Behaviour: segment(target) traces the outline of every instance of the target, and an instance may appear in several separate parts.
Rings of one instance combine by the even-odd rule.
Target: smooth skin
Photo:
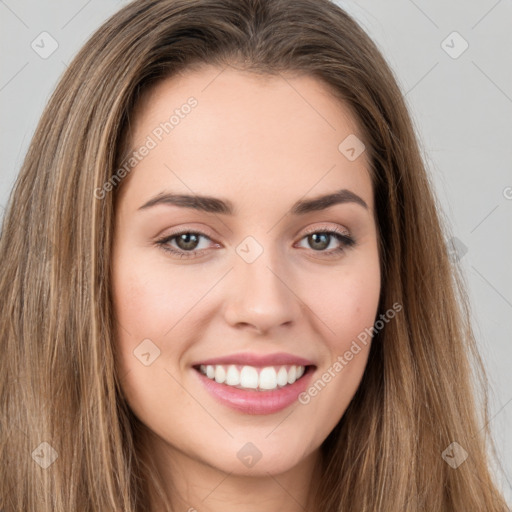
[[[258,415],[240,413],[216,401],[204,387],[192,365],[202,360],[242,352],[265,354],[285,352],[315,361],[314,383],[346,352],[360,333],[375,324],[380,290],[380,269],[372,187],[366,152],[352,162],[337,147],[350,133],[363,138],[351,112],[329,93],[329,89],[316,78],[288,73],[266,77],[234,69],[206,66],[163,80],[141,98],[134,115],[130,148],[139,148],[162,122],[193,95],[198,104],[145,156],[122,182],[117,204],[112,266],[118,369],[127,403],[151,433],[151,454],[163,475],[175,510],[210,512],[303,512],[310,491],[318,482],[319,447],[343,415],[362,379],[370,346],[370,342],[306,405],[296,402],[278,413]],[[168,193],[206,195],[233,202],[234,214],[210,213],[168,204],[139,208],[157,195]],[[290,214],[294,202],[332,193],[341,189],[349,189],[366,203],[347,202],[301,215]],[[164,246],[182,253],[196,251],[196,257],[186,258],[165,251],[160,239],[186,230],[203,234],[197,239],[167,241]],[[134,353],[144,339],[160,349],[160,355],[147,367]],[[264,252],[249,264],[236,249],[249,236]],[[261,459],[251,467],[245,466],[236,454],[250,441],[261,453]],[[328,229],[351,235],[356,245],[346,247],[333,235],[314,240],[310,235]]]

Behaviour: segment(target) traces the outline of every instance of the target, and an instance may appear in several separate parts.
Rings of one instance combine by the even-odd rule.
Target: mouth
[[[219,384],[242,390],[265,392],[279,390],[291,386],[296,382],[304,378],[305,375],[311,373],[316,367],[313,365],[291,365],[259,366],[228,364],[200,364],[192,367],[198,372],[207,378]]]
[[[243,352],[195,362],[190,366],[203,388],[212,398],[224,406],[239,413],[257,415],[273,414],[282,411],[297,402],[298,396],[306,390],[313,378],[317,368],[314,360],[309,360],[294,354],[281,352],[277,353],[261,354],[253,352]]]
[[[200,382],[208,394],[223,406],[242,414],[265,415],[277,413],[297,403],[298,396],[305,391],[312,381],[316,369],[316,365],[298,365],[282,364],[275,366],[262,366],[242,365],[232,364],[199,364],[192,367]]]

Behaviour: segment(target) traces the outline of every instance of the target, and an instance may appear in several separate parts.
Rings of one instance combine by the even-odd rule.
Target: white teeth
[[[266,367],[261,370],[259,377],[259,387],[262,389],[272,390],[277,388],[277,375],[275,369],[272,367]]]
[[[240,383],[240,373],[236,367],[237,366],[231,365],[230,365],[227,372],[226,379],[226,384],[233,386],[239,385]]]
[[[215,368],[215,381],[219,383],[223,383],[226,379],[226,372],[223,366],[217,365]]]
[[[277,375],[277,384],[282,387],[286,385],[287,384],[288,374],[285,367],[281,367],[278,372]]]
[[[295,366],[292,366],[288,372],[288,382],[289,384],[293,384],[296,381],[297,377],[297,371]]]
[[[301,377],[305,372],[305,366],[283,366],[258,368],[246,365],[242,367],[232,364],[226,367],[222,365],[200,365],[199,370],[210,379],[222,384],[245,389],[273,390],[293,383]]]
[[[240,373],[240,385],[245,388],[254,389],[258,388],[258,373],[256,368],[248,366],[244,366]]]

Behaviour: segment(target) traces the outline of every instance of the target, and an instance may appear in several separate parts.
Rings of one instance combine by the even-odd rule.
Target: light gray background
[[[339,0],[340,5],[356,18],[380,47],[397,76],[413,116],[428,167],[432,174],[436,190],[457,242],[459,259],[468,283],[476,335],[489,373],[491,386],[491,424],[505,472],[496,471],[498,482],[508,500],[512,503],[512,380],[509,366],[512,358],[512,221],[512,0],[453,0],[446,2],[439,0],[390,0],[383,2]],[[1,130],[0,217],[43,108],[64,69],[81,46],[104,20],[127,2],[119,0],[0,0],[0,100]],[[40,52],[51,50],[51,40],[41,32],[48,32],[59,46],[48,58],[42,58],[30,45],[39,44]],[[465,46],[464,40],[469,45],[466,51],[458,55]],[[462,37],[450,35],[455,31]]]

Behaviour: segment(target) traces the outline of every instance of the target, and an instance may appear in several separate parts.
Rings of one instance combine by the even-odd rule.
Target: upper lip
[[[269,366],[290,365],[305,366],[314,365],[313,362],[304,358],[290,354],[281,352],[282,353],[277,353],[262,355],[251,353],[241,353],[213,358],[195,363],[193,366],[205,365],[221,365],[226,364],[257,366]]]

